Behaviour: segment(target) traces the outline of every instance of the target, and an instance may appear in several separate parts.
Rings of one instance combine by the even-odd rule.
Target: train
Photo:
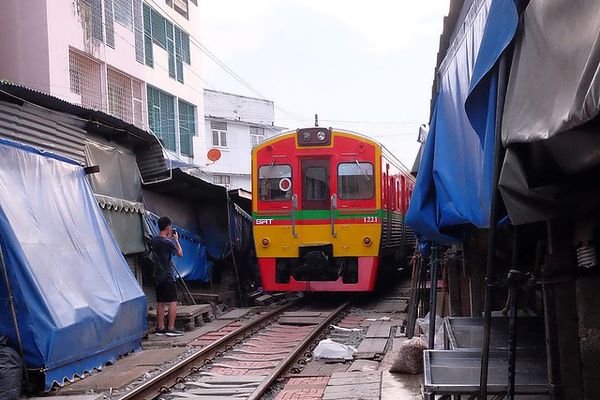
[[[409,170],[377,141],[357,133],[332,128],[310,127],[279,134],[260,143],[252,149],[252,202],[253,232],[260,276],[263,290],[277,292],[293,291],[306,292],[374,292],[378,280],[408,263],[416,242],[414,232],[403,223],[414,186],[414,179]]]

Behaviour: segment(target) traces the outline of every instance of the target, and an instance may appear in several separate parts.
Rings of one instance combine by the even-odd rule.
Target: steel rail
[[[231,332],[195,353],[120,397],[118,400],[151,400],[160,395],[168,392],[171,387],[178,383],[183,383],[186,377],[194,373],[199,372],[199,368],[203,366],[209,359],[220,355],[222,351],[226,350],[252,331],[258,326],[275,320],[278,316],[293,306],[297,305],[297,302],[292,302],[275,310],[268,312],[236,330]]]
[[[329,325],[334,318],[350,304],[350,301],[344,303],[332,311],[327,317],[327,318],[318,324],[315,329],[294,348],[285,359],[280,362],[277,366],[260,384],[256,389],[246,400],[258,400],[268,389],[291,365],[302,353]]]

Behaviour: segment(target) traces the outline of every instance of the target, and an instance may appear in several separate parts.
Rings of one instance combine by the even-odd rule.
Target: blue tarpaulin
[[[113,360],[120,355],[139,349],[146,326],[146,303],[144,294],[123,257],[97,204],[81,165],[63,157],[4,140],[0,140],[0,242],[16,309],[18,324],[24,347],[27,367],[44,370],[45,387],[48,391],[55,382],[62,383]],[[7,334],[13,347],[17,348],[15,329],[7,300],[0,303],[0,334]],[[0,298],[7,299],[6,282],[0,278]]]
[[[406,221],[424,240],[447,244],[460,243],[465,226],[488,227],[491,202],[496,112],[497,75],[497,63],[500,55],[514,37],[518,21],[518,14],[513,0],[476,0],[472,4],[456,37],[439,69],[440,82],[427,140],[425,144],[416,182]]]
[[[180,242],[183,252],[183,257],[174,257],[173,260],[178,271],[182,278],[189,281],[198,281],[207,282],[209,279],[209,263],[207,259],[207,250],[199,235],[190,231],[186,230],[173,223],[173,227],[178,233],[180,238]],[[147,221],[153,235],[158,235],[159,231],[158,226],[158,216],[150,212],[147,212]]]

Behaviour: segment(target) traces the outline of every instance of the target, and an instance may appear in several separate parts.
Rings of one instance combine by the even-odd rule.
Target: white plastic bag
[[[337,359],[352,360],[354,354],[357,350],[352,346],[348,346],[334,341],[330,339],[325,339],[320,341],[313,353],[316,358],[333,359]]]
[[[443,325],[443,320],[440,316],[436,315],[434,343],[434,349],[444,349],[444,333],[442,325]],[[429,327],[430,313],[428,312],[424,318],[419,318],[416,320],[417,324],[420,328],[424,334],[424,340],[426,340],[426,343],[429,343]]]

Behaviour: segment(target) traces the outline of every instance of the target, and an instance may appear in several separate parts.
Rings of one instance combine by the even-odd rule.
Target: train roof
[[[375,139],[360,133],[348,130],[329,127],[332,132],[336,132],[354,135],[358,137],[369,141],[380,147],[384,156],[397,167],[405,173],[410,179],[414,181],[414,178],[407,167],[381,143]],[[271,142],[283,139],[284,136],[295,134],[302,128],[298,128],[296,129],[290,130],[279,133],[263,141],[253,148],[252,153],[256,149],[261,148]]]

